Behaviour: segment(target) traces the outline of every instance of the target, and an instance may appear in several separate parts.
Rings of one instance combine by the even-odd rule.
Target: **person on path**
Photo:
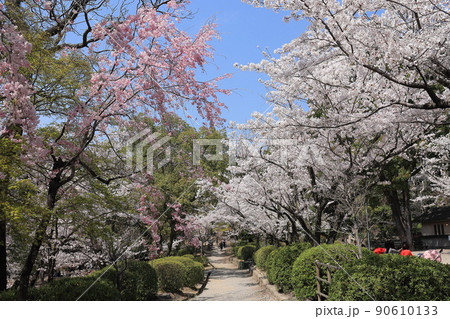
[[[221,243],[219,244],[220,250],[223,250],[223,242],[219,242]]]

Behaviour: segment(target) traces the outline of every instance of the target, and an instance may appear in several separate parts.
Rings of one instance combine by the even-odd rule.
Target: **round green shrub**
[[[256,266],[262,270],[265,270],[265,265],[267,258],[271,252],[275,250],[276,249],[274,246],[270,245],[268,246],[262,247],[255,252],[254,255],[254,260],[256,264]]]
[[[97,281],[95,277],[87,276],[89,277],[69,278],[62,278],[37,288],[31,288],[29,291],[29,300],[40,301],[76,301],[79,297],[81,301],[121,301],[120,293],[113,283],[108,280],[101,279]]]
[[[233,255],[237,257],[238,255],[238,253],[239,249],[243,246],[234,245],[231,250]]]
[[[254,253],[256,249],[256,247],[252,245],[247,245],[239,248],[237,254],[237,258],[241,259],[242,260],[248,260],[252,258]]]
[[[90,275],[95,277],[102,276],[102,278],[113,282],[120,292],[122,300],[131,301],[146,301],[154,299],[158,290],[157,275],[155,270],[151,265],[146,262],[135,260],[128,260],[117,263],[117,270],[115,266],[109,266],[95,272]]]
[[[185,247],[180,249],[179,251],[178,249],[177,255],[180,256],[189,255],[187,254],[193,255],[195,251],[195,248],[190,246],[189,247]]]
[[[292,266],[296,259],[300,256],[302,252],[312,247],[309,243],[298,243],[288,246],[282,247],[270,253],[271,257],[267,264],[267,276],[270,283],[275,284],[280,291],[284,292],[288,292],[293,290],[291,278],[292,274]]]
[[[209,265],[209,261],[207,257],[205,256],[195,256],[194,258],[194,262],[195,261],[200,263],[205,267]]]
[[[354,262],[358,259],[358,247],[353,245],[335,244],[325,244],[305,250],[293,264],[292,273],[292,284],[296,298],[300,300],[316,299],[316,280],[315,261],[317,260],[322,263],[328,263],[332,265],[345,267]],[[372,255],[374,254],[363,247],[363,256]]]
[[[195,288],[196,284],[201,283],[204,278],[204,267],[201,263],[197,262],[190,258],[186,257],[179,257],[176,256],[172,257],[166,257],[166,259],[178,261],[182,263],[186,267],[184,286],[192,288]]]
[[[195,255],[190,254],[187,254],[183,255],[179,255],[179,256],[192,259],[193,261],[195,257],[193,256]]]
[[[271,270],[274,269],[274,265],[277,254],[278,249],[273,250],[268,256],[265,263],[265,267],[267,278],[270,284],[274,284],[275,282],[275,272]]]
[[[150,263],[156,271],[158,280],[158,287],[162,290],[168,292],[177,292],[183,288],[186,280],[186,268],[182,262],[165,257],[151,261]]]
[[[412,257],[390,254],[365,257],[349,267],[345,267],[345,271],[341,270],[337,271],[333,276],[329,294],[329,300],[337,300],[354,301],[367,300],[390,301],[441,301],[450,300],[450,266],[424,259]]]

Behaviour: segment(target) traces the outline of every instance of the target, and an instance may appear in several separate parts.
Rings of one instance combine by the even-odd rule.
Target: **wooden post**
[[[318,297],[318,301],[321,301],[329,298],[329,296],[322,291],[322,286],[321,282],[326,283],[329,287],[332,279],[331,274],[331,270],[329,269],[333,269],[337,270],[340,268],[333,265],[327,264],[322,263],[317,260],[315,261],[316,273],[317,290],[316,292]],[[323,279],[320,275],[320,267],[326,268],[327,275],[327,279]]]

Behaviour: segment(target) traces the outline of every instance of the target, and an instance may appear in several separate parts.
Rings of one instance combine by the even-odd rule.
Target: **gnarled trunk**
[[[44,214],[35,232],[34,239],[28,254],[24,265],[22,269],[19,281],[19,292],[18,296],[20,300],[26,300],[28,296],[28,290],[30,281],[30,277],[40,249],[42,245],[44,239],[46,235],[47,229],[51,221],[51,217],[55,207],[57,200],[57,196],[58,192],[62,185],[61,180],[60,174],[59,174],[49,182],[49,187],[47,197],[47,207],[48,211]]]
[[[389,189],[384,191],[385,196],[388,202],[391,209],[392,213],[393,220],[397,229],[398,234],[402,242],[406,242],[411,249],[413,249],[413,243],[411,221],[411,213],[409,203],[409,199],[408,190],[402,190],[402,197],[401,201],[397,190]]]

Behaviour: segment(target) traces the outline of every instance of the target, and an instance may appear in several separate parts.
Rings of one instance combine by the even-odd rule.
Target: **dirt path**
[[[196,301],[266,301],[275,300],[264,288],[259,286],[253,279],[247,270],[240,270],[233,264],[229,260],[229,250],[225,251],[219,251],[215,249],[209,259],[215,268],[211,275],[208,283],[203,293],[191,300]]]

